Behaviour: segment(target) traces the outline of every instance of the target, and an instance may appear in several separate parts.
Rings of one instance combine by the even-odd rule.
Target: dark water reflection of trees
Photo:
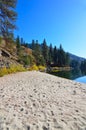
[[[74,80],[75,79],[86,75],[86,73],[83,72],[79,69],[73,69],[75,70],[67,71],[63,71],[55,72],[51,72],[50,74],[61,77]]]

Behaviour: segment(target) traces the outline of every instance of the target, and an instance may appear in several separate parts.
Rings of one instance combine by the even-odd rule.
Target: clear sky
[[[44,38],[45,38],[48,44],[48,46],[51,42],[54,47],[55,44],[58,48],[60,44],[61,43],[65,51],[70,52],[79,56],[84,57],[86,58],[86,0],[18,0],[17,6],[16,10],[18,14],[17,22],[16,23],[18,28],[15,32],[15,35],[18,35],[24,39],[25,41],[30,43],[33,40],[31,39],[38,40],[41,44]]]

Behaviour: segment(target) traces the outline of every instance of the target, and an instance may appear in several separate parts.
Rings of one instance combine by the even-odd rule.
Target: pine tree
[[[68,53],[66,53],[66,65],[65,63],[66,66],[70,66],[70,58]]]
[[[22,37],[20,40],[21,45],[24,45],[24,41]]]
[[[52,61],[53,63],[53,51],[52,44],[50,44],[49,51],[49,59],[50,65]]]
[[[48,47],[45,39],[44,38],[42,45],[42,54],[46,63],[48,62]]]
[[[62,47],[62,46],[61,44],[58,50],[58,66],[65,66],[66,64],[66,54]]]
[[[44,61],[41,51],[41,47],[39,43],[38,44],[38,40],[36,40],[36,43],[33,39],[32,42],[33,55],[35,57],[35,61],[37,65],[44,65]]]
[[[12,33],[14,28],[15,29],[16,28],[15,23],[16,17],[17,15],[15,11],[13,10],[15,9],[17,0],[0,0],[0,35],[4,37],[4,38],[8,38]]]
[[[36,49],[35,48],[35,42],[36,41],[32,40],[31,47],[32,50]]]
[[[20,53],[21,47],[19,35],[18,37],[17,35],[16,42],[17,54],[18,56]]]
[[[56,47],[55,45],[53,52],[53,59],[54,65],[57,65],[58,61],[58,52]]]

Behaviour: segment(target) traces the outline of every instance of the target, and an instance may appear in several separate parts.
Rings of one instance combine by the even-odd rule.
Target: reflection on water
[[[80,69],[75,69],[77,70],[65,71],[54,72],[50,73],[50,74],[61,77],[73,80],[76,80],[77,78],[85,76],[85,75],[84,71],[83,74]],[[86,82],[86,77],[84,79]],[[78,79],[78,81],[79,81],[79,80]],[[82,81],[83,81],[83,80],[82,79]]]

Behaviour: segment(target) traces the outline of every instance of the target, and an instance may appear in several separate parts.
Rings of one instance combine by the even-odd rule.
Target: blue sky
[[[23,1],[19,0],[18,1],[16,10],[18,14],[18,17],[16,23],[18,28],[15,32],[15,35],[18,35],[24,39],[25,41],[30,43],[33,40],[31,39],[38,40],[41,44],[44,38],[45,38],[49,46],[50,43],[57,46],[58,48],[61,43],[65,51],[70,52],[77,55],[82,57],[86,57],[86,0],[21,0]]]

